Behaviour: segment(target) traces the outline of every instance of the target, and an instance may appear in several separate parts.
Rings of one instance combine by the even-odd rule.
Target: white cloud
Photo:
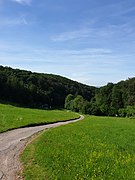
[[[20,4],[24,4],[29,5],[32,3],[32,0],[11,0]]]

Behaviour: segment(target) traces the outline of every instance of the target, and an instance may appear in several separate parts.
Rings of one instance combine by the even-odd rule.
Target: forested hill
[[[97,107],[103,115],[112,115],[119,114],[120,116],[124,116],[128,113],[129,114],[134,114],[135,116],[135,78],[131,78],[125,81],[121,81],[118,83],[117,84],[109,83],[105,86],[101,87],[96,94],[95,98],[95,102]]]
[[[87,101],[81,96],[74,96],[71,94],[69,94],[66,98],[65,102],[65,106],[66,108],[74,111],[78,111],[82,112],[86,114],[95,115],[115,116],[117,115],[118,116],[125,117],[125,116],[129,117],[134,116],[135,118],[135,78],[132,78],[125,81],[122,81],[116,84],[110,83],[109,83],[105,86],[101,87],[96,90],[95,97],[90,100],[92,101]]]
[[[109,83],[105,86],[98,88],[90,86],[85,85],[58,75],[38,73],[34,73],[29,71],[14,69],[7,67],[0,66],[0,102],[6,102],[28,107],[41,108],[52,108],[61,107],[65,107],[74,111],[79,111],[85,113],[85,114],[113,116],[117,114],[120,116],[135,116],[135,78],[132,78],[125,81],[122,81],[116,84]],[[66,97],[66,103],[64,102]]]
[[[68,94],[79,95],[84,96],[82,97],[90,102],[91,98],[95,96],[95,92],[96,88],[79,83],[57,75],[38,73],[33,73],[29,71],[26,71],[17,69],[13,69],[9,67],[6,67],[0,66],[0,101],[5,102],[11,102],[19,105],[31,107],[45,108],[56,107],[64,107],[64,104],[65,98]]]

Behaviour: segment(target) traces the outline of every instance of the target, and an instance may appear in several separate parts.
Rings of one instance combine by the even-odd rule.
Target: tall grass
[[[135,180],[135,121],[131,119],[114,118],[104,117],[96,117],[86,116],[85,120],[75,123],[49,130],[43,133],[33,142],[27,147],[21,157],[23,164],[24,168],[23,175],[26,180],[33,179],[43,180],[44,179],[55,180],[53,179],[66,180],[82,180],[86,179],[91,180]]]
[[[79,117],[79,115],[72,112],[68,112],[63,110],[41,110],[25,108],[21,108],[9,105],[6,105],[0,104],[0,132],[2,132],[12,129],[20,127],[37,124],[45,124],[53,122],[61,121],[75,118]]]

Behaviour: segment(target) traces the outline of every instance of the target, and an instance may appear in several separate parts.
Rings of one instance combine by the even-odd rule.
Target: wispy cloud
[[[53,59],[55,62],[55,59],[59,59],[59,60],[62,64],[66,63],[67,64],[69,63],[76,64],[77,62],[82,63],[82,59],[83,61],[83,63],[96,60],[95,59],[95,58],[109,56],[109,55],[111,56],[112,55],[112,51],[110,49],[96,48],[86,48],[88,49],[74,50],[63,50],[45,49],[36,49],[32,52],[37,55],[35,56],[42,57],[46,57],[48,59]]]
[[[67,29],[67,31],[65,31],[58,33],[51,37],[51,40],[55,42],[61,42],[75,40],[86,39],[84,40],[90,39],[94,40],[100,38],[110,38],[115,39],[113,38],[119,39],[127,37],[127,35],[131,35],[134,34],[135,30],[135,22],[133,17],[128,15],[129,13],[133,14],[135,11],[134,1],[132,0],[130,2],[124,1],[112,2],[106,3],[101,6],[93,8],[86,12],[84,20],[86,22],[87,19],[87,25],[82,24],[81,28],[74,28],[74,30]],[[94,19],[94,23],[90,24],[88,23],[92,21],[90,19]]]
[[[7,17],[3,17],[3,19],[1,16],[0,21],[0,25],[3,26],[7,26],[22,25],[28,25],[28,21],[27,21],[25,16],[21,16],[19,17],[11,18]]]
[[[89,10],[85,11],[85,15],[87,15],[89,17],[90,14],[92,17],[96,17],[95,16],[99,18],[108,18],[113,17],[120,18],[124,15],[127,15],[127,13],[131,13],[131,12],[135,11],[134,0],[126,1],[128,0],[121,0],[119,1],[109,1],[106,3],[104,3],[99,6],[94,6],[93,8],[89,8]]]
[[[97,38],[99,42],[99,39],[104,38],[102,39],[109,38],[117,38],[117,40],[122,38],[123,37],[127,37],[127,35],[135,35],[134,30],[135,32],[135,29],[131,22],[125,22],[127,23],[122,23],[118,25],[116,23],[116,25],[112,23],[113,24],[107,24],[103,26],[96,27],[96,26],[87,27],[83,27],[78,30],[74,29],[76,30],[70,31],[62,32],[51,37],[51,40],[55,42],[60,42],[84,39],[86,39],[84,40],[90,39],[88,40],[93,39],[96,40]],[[98,22],[97,23],[98,25]]]
[[[0,64],[11,66],[18,68],[27,69],[40,72],[58,74],[71,78],[71,79],[92,85],[102,85],[110,81],[114,82],[125,77],[126,70],[130,67],[130,74],[127,74],[127,76],[132,76],[134,73],[134,69],[131,69],[135,65],[134,60],[129,66],[129,59],[134,59],[134,54],[129,54],[125,55],[121,54],[115,54],[111,49],[99,48],[90,48],[77,50],[51,49],[46,49],[38,47],[33,47],[26,45],[25,46],[17,44],[8,44],[0,43]],[[124,66],[126,69],[123,69]],[[100,83],[99,81],[100,78]]]
[[[124,56],[120,57],[119,55],[114,55],[112,51],[110,49],[94,48],[85,49],[77,50],[61,50],[47,49],[37,48],[37,49],[29,47],[22,47],[15,45],[13,46],[9,45],[6,49],[6,45],[1,45],[0,48],[1,53],[0,54],[0,62],[5,62],[3,61],[11,62],[9,61],[16,62],[16,63],[21,61],[23,65],[23,63],[27,64],[29,63],[37,66],[40,62],[43,66],[47,65],[54,66],[60,67],[65,66],[67,69],[67,66],[71,68],[72,69],[79,66],[80,70],[84,67],[85,71],[87,70],[89,66],[91,66],[89,70],[92,71],[95,67],[99,67],[98,71],[105,68],[111,68],[115,66],[119,65],[124,62],[123,57]]]
[[[0,55],[2,56],[9,55],[10,58],[12,54],[12,58],[16,57],[19,59],[23,58],[24,61],[28,59],[32,60],[33,58],[33,61],[38,60],[45,62],[46,62],[46,60],[50,61],[50,63],[53,62],[59,63],[63,65],[66,64],[67,66],[68,62],[70,64],[76,65],[77,62],[81,64],[82,64],[82,58],[84,64],[88,62],[94,62],[96,58],[100,57],[105,58],[103,57],[108,57],[112,56],[113,52],[109,49],[95,48],[90,48],[78,50],[66,50],[62,49],[60,50],[52,49],[34,48],[29,47],[31,46],[26,46],[24,47],[23,45],[19,46],[16,44],[4,44],[3,41],[0,45]],[[64,59],[62,58],[65,57]],[[19,57],[21,58],[18,58]]]
[[[32,0],[11,0],[13,1],[23,5],[30,5],[32,2]]]
[[[131,0],[129,3],[129,1],[125,1],[121,2],[121,1],[117,3],[113,3],[112,5],[106,7],[106,9],[108,9],[112,11],[109,16],[118,16],[116,17],[126,15],[127,13],[131,13],[131,12],[135,11],[134,3],[135,2]]]
[[[83,29],[71,31],[63,32],[52,37],[51,39],[54,41],[66,41],[76,39],[84,38],[89,37],[91,32],[92,32],[92,29],[84,28]]]

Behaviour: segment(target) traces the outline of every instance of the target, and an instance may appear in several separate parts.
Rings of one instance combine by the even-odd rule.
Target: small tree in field
[[[82,109],[84,101],[83,97],[79,95],[76,95],[78,96],[74,99],[73,104],[73,110],[76,112],[82,111]]]
[[[67,96],[65,100],[65,104],[64,107],[69,110],[71,110],[72,104],[73,104],[74,96],[71,94],[67,95]]]
[[[67,109],[77,112],[82,112],[83,110],[83,108],[85,101],[81,95],[77,95],[74,99],[74,96],[71,94],[67,95],[67,96],[65,100],[65,106],[63,106]]]

